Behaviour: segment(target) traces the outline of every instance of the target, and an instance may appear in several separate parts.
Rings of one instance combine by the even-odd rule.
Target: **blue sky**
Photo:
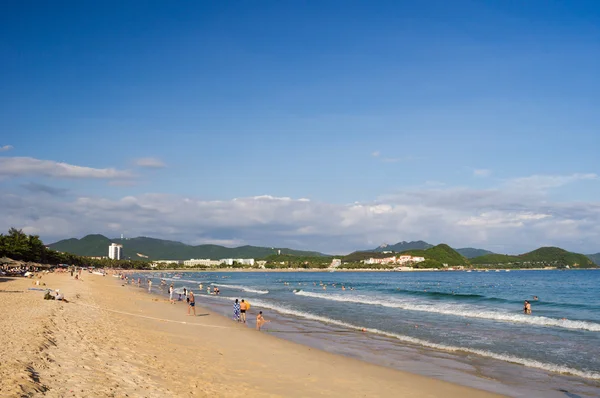
[[[514,253],[550,244],[585,252],[600,252],[598,154],[600,143],[600,5],[592,1],[534,1],[312,2],[308,4],[275,2],[126,2],[97,2],[11,2],[0,9],[0,141],[1,229],[16,225],[49,241],[89,233],[148,235],[199,243],[276,245],[344,252],[380,243],[419,239]],[[186,216],[175,213],[192,202]],[[485,203],[467,200],[486,196]]]

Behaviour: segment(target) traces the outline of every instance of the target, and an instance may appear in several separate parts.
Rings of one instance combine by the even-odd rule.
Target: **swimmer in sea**
[[[528,314],[527,315],[531,314],[531,306],[529,302],[529,301],[526,300],[524,303],[524,307],[523,310],[524,314]]]
[[[533,296],[533,299],[536,301],[538,301],[538,296]]]

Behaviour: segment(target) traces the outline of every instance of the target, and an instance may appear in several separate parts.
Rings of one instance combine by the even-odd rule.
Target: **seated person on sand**
[[[58,288],[56,291],[56,300],[66,302],[64,303],[68,303],[69,302],[65,299],[63,294],[59,292]]]

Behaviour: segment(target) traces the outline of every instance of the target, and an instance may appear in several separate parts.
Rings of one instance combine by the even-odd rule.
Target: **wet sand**
[[[43,300],[43,292],[27,290],[34,287],[31,280],[2,278],[0,282],[0,332],[3,337],[0,347],[0,396],[95,397],[200,397],[204,396],[231,397],[243,396],[270,397],[340,396],[465,397],[493,397],[498,395],[392,369],[329,353],[281,339],[246,327],[200,307],[196,307],[197,317],[186,316],[187,306],[182,301],[173,306],[166,300],[149,295],[140,289],[124,286],[115,278],[83,273],[83,281],[74,280],[67,274],[47,274],[40,280],[53,289],[61,289],[70,303]]]

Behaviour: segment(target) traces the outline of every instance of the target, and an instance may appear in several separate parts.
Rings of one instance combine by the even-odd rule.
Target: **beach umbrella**
[[[18,263],[17,261],[7,257],[1,257],[0,260],[0,264],[13,264]]]

